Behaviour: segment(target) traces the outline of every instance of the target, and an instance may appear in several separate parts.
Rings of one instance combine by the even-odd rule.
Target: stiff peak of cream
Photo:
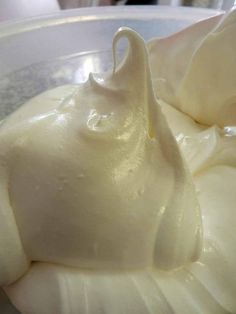
[[[91,74],[87,82],[78,86],[63,86],[38,96],[27,103],[3,122],[0,129],[1,167],[2,172],[0,190],[1,199],[0,212],[4,217],[0,222],[0,238],[3,242],[0,248],[0,281],[2,285],[13,282],[24,273],[29,261],[48,262],[85,269],[139,269],[151,267],[167,270],[175,269],[197,260],[201,251],[202,225],[200,211],[191,177],[172,134],[153,93],[146,48],[143,40],[136,32],[122,27],[115,35],[113,43],[114,65],[113,72],[105,77]],[[117,66],[116,46],[120,38],[127,38],[129,46],[127,53],[122,62]],[[15,253],[13,264],[9,246]]]

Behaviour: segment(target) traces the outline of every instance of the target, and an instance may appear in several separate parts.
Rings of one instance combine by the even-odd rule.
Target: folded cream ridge
[[[236,63],[235,59],[236,43],[235,39],[236,25],[236,10],[234,7],[230,12],[212,17],[204,21],[199,22],[180,32],[169,37],[161,39],[155,39],[149,42],[148,46],[153,79],[153,84],[157,97],[174,106],[191,117],[198,122],[209,126],[215,124],[220,126],[235,125],[236,121],[236,90],[235,86],[236,76]]]

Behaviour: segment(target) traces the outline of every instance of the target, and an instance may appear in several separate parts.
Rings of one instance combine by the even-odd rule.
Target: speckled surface
[[[61,85],[72,83],[79,83],[83,82],[87,79],[89,72],[93,72],[106,71],[111,68],[112,64],[111,51],[97,52],[83,54],[79,54],[76,56],[58,59],[33,65],[29,67],[21,69],[20,71],[14,72],[0,80],[0,120],[1,120],[28,100],[48,89]]]

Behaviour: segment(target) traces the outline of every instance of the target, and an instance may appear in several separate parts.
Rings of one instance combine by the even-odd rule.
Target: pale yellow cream
[[[153,95],[145,45],[142,39],[133,30],[121,29],[114,38],[114,53],[117,40],[121,37],[127,37],[130,44],[129,52],[122,65],[114,69],[113,74],[104,79],[91,75],[86,83],[80,86],[66,86],[46,93],[28,103],[7,119],[1,126],[0,143],[7,185],[8,211],[13,212],[26,255],[32,261],[50,262],[76,267],[94,269],[137,269],[153,266],[164,269],[178,268],[197,259],[201,250],[201,217],[198,203],[190,176],[175,140]],[[133,75],[139,79],[133,81]]]
[[[177,36],[173,35],[167,38],[154,40],[149,43],[150,62],[153,76],[154,88],[158,97],[186,113],[191,117],[200,123],[208,125],[217,124],[220,126],[232,125],[236,125],[236,62],[235,58],[236,44],[235,36],[236,30],[236,9],[232,9],[229,13],[223,15],[219,15],[202,22],[200,22],[181,32]]]
[[[236,165],[236,134],[234,126],[221,127],[200,125],[190,117],[161,100],[157,102],[153,93],[145,43],[137,33],[122,27],[114,37],[113,48],[115,65],[113,72],[105,77],[91,75],[85,84],[78,86],[64,86],[37,96],[6,119],[0,126],[0,162],[1,166],[0,213],[5,220],[3,229],[0,219],[0,285],[12,284],[4,288],[11,300],[23,314],[96,314],[100,313],[118,314],[225,313],[236,313],[235,243]],[[116,65],[116,44],[121,37],[127,37],[129,44],[128,53],[121,64]]]

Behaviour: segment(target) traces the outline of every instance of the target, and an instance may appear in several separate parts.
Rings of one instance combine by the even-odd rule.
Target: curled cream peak
[[[181,154],[153,93],[145,43],[137,33],[127,28],[120,28],[113,40],[114,66],[113,73],[105,77],[91,74],[87,82],[78,86],[64,86],[37,96],[5,120],[0,129],[1,165],[6,174],[1,183],[1,193],[9,203],[1,203],[0,211],[6,211],[9,216],[14,212],[15,227],[9,226],[9,230],[4,230],[5,239],[16,228],[22,243],[22,254],[18,251],[18,259],[24,253],[30,261],[48,262],[85,269],[137,269],[149,267],[165,269],[174,269],[194,261],[199,257],[201,250],[202,225],[199,207],[192,181]],[[10,274],[19,264],[12,264],[7,259],[7,248],[0,246],[0,283],[16,280],[12,277],[2,279],[1,269],[8,265]],[[117,67],[116,44],[120,38],[127,38],[129,45],[126,56]]]

